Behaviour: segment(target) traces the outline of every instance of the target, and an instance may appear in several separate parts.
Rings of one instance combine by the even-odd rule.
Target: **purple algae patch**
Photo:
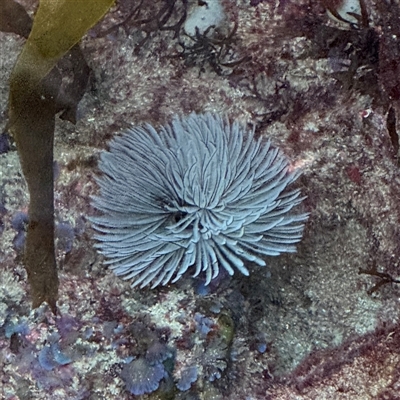
[[[44,370],[50,371],[59,366],[66,365],[72,362],[72,359],[62,352],[62,351],[57,343],[53,343],[55,344],[48,345],[42,348],[40,352],[38,357],[39,363]]]
[[[205,296],[209,294],[210,292],[210,287],[203,282],[198,282],[196,286],[195,285],[196,294],[200,295],[201,296]]]
[[[11,226],[17,231],[24,231],[27,224],[28,224],[29,220],[28,215],[26,212],[20,211],[14,214],[11,220]]]
[[[152,364],[157,363],[163,362],[164,361],[172,356],[171,352],[166,345],[158,341],[154,341],[149,347],[146,352],[145,358]]]
[[[80,325],[77,319],[72,316],[68,314],[64,314],[57,318],[56,319],[56,324],[58,331],[59,334],[62,339],[68,338],[68,337],[79,329]]]
[[[55,235],[57,239],[58,247],[59,248],[66,253],[69,253],[72,249],[75,236],[75,232],[73,227],[70,223],[66,222],[59,222],[56,226],[56,230]]]
[[[126,386],[126,390],[135,395],[141,395],[146,393],[150,393],[158,389],[161,380],[166,376],[166,372],[162,363],[152,364],[144,358],[138,358],[127,364],[122,367],[121,377],[124,381]]]
[[[178,389],[182,391],[186,391],[190,389],[192,383],[196,382],[198,375],[198,370],[196,366],[191,366],[183,370],[180,378],[176,385]]]
[[[7,153],[10,149],[10,145],[9,136],[6,134],[2,133],[1,135],[0,133],[0,154],[2,154]]]
[[[257,344],[257,351],[262,354],[267,350],[267,343],[263,342],[261,342]]]
[[[211,330],[214,324],[213,320],[210,319],[199,313],[194,314],[194,321],[195,319],[197,330],[202,334],[200,335],[206,336]]]
[[[54,358],[52,350],[50,346],[44,346],[40,352],[38,357],[39,363],[44,370],[50,371],[54,369],[58,365]]]
[[[58,365],[66,365],[72,362],[72,359],[66,354],[62,351],[57,343],[56,343],[52,345],[51,346],[52,350],[54,359]]]
[[[7,213],[7,209],[5,207],[1,202],[1,197],[0,200],[0,236],[3,232],[5,227],[3,222],[1,218]]]
[[[6,323],[5,326],[5,337],[10,339],[12,335],[16,333],[24,336],[28,334],[29,332],[29,328],[27,324],[22,322],[23,323],[16,323],[18,324],[10,323]]]
[[[26,235],[25,231],[19,231],[15,236],[12,243],[15,250],[15,251],[20,252],[22,252],[25,246],[26,236]]]
[[[25,244],[25,238],[26,234],[25,230],[27,225],[29,221],[28,215],[26,212],[20,211],[14,214],[11,220],[11,225],[14,230],[18,231],[13,240],[13,246],[16,251],[19,252],[23,251]]]

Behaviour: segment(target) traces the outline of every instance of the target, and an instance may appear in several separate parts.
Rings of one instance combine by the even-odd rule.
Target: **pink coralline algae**
[[[352,338],[339,347],[315,352],[303,361],[287,378],[276,381],[263,395],[269,400],[295,398],[299,400],[317,399],[349,399],[348,393],[353,393],[350,398],[358,400],[367,399],[394,400],[399,399],[400,387],[400,324],[384,326],[369,334],[362,337]]]

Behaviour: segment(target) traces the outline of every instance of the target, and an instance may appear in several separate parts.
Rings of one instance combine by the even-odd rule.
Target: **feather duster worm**
[[[263,256],[276,256],[283,252],[294,252],[296,243],[300,241],[307,214],[292,214],[291,210],[302,201],[299,189],[287,191],[287,187],[299,176],[299,172],[290,172],[288,162],[280,150],[272,148],[269,141],[254,138],[254,130],[249,130],[236,121],[231,124],[218,116],[212,114],[192,115],[174,119],[172,123],[156,131],[152,126],[134,127],[123,135],[111,141],[110,150],[101,154],[99,167],[103,174],[97,180],[100,187],[100,195],[93,198],[93,205],[102,215],[90,218],[96,231],[97,247],[116,274],[132,281],[132,285],[143,287],[151,283],[153,287],[177,281],[187,270],[192,269],[194,277],[204,273],[206,285],[217,276],[221,267],[231,275],[237,270],[246,275],[250,274],[244,262],[249,261],[262,266],[266,264]]]

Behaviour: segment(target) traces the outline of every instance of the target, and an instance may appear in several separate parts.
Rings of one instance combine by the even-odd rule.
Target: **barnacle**
[[[111,142],[110,151],[101,153],[100,168],[104,174],[97,179],[101,195],[93,197],[93,206],[103,214],[90,218],[96,231],[97,246],[116,274],[132,280],[132,286],[158,285],[176,281],[190,268],[194,269],[194,277],[204,273],[206,285],[218,275],[221,266],[232,276],[235,269],[246,275],[250,274],[244,263],[250,261],[262,266],[266,264],[263,256],[274,256],[284,252],[294,252],[296,243],[300,241],[307,214],[292,215],[291,210],[302,201],[299,190],[285,191],[300,173],[289,170],[288,162],[280,150],[272,148],[269,141],[254,138],[254,129],[250,131],[237,122],[230,124],[218,116],[210,114],[198,115],[192,114],[183,118],[175,118],[171,124],[161,128],[158,132],[151,126],[135,127]]]

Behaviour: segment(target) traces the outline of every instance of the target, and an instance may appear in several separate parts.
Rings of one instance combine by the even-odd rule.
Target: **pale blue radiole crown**
[[[291,212],[302,200],[299,189],[287,190],[288,186],[299,177],[299,172],[290,172],[288,162],[282,152],[263,139],[255,139],[254,132],[237,122],[231,123],[213,114],[191,115],[181,118],[176,117],[171,124],[156,131],[152,126],[134,127],[111,141],[109,151],[101,154],[99,166],[103,174],[97,179],[100,189],[100,195],[93,197],[92,205],[102,214],[91,218],[96,233],[97,247],[116,274],[132,281],[132,286],[161,285],[177,281],[188,269],[195,277],[204,274],[206,284],[216,277],[222,267],[232,276],[235,269],[248,276],[247,262],[253,262],[261,266],[265,265],[264,256],[274,256],[284,252],[295,252],[295,246],[301,239],[307,214]]]

